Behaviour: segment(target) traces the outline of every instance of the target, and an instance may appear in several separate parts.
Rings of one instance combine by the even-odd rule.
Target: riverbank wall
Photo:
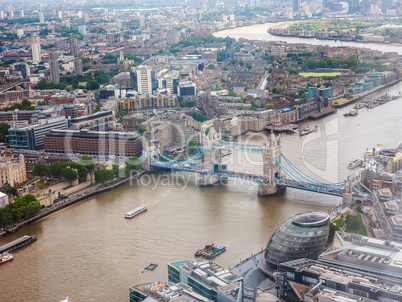
[[[341,108],[354,103],[372,94],[381,90],[392,86],[395,85],[401,81],[401,78],[390,83],[383,85],[381,85],[356,97],[344,103],[340,104],[334,104],[333,102],[332,106],[335,108]]]
[[[87,194],[83,194],[73,199],[68,201],[62,200],[54,203],[52,207],[47,208],[42,212],[34,216],[16,224],[11,225],[13,226],[4,227],[4,231],[0,232],[0,239],[8,235],[16,232],[23,227],[28,225],[34,222],[58,211],[71,205],[81,201],[97,195],[117,188],[129,182],[146,173],[147,171],[144,170],[139,172],[136,176],[125,178],[116,182],[107,185]],[[89,189],[91,187],[85,187],[83,190]]]

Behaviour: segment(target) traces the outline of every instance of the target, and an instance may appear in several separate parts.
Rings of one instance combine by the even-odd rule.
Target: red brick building
[[[134,155],[140,157],[142,152],[142,143],[141,138],[138,134],[123,132],[113,132],[91,131],[85,129],[80,130],[52,130],[44,137],[44,148],[46,152],[67,153],[78,153],[82,155],[109,156],[109,155],[122,156],[132,156]]]

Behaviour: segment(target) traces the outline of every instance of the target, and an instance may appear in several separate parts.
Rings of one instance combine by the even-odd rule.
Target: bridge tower
[[[215,128],[211,127],[211,128],[207,136],[204,141],[204,168],[209,172],[213,173],[215,164],[218,164],[220,168],[221,166],[222,158],[221,149],[219,149],[213,148],[213,144],[218,142],[221,140],[222,136],[221,137],[221,132],[216,132]]]
[[[259,183],[258,192],[259,196],[267,196],[274,195],[284,190],[286,187],[281,187],[276,184],[276,180],[280,175],[281,169],[277,162],[275,161],[274,156],[280,163],[281,159],[281,153],[280,136],[276,137],[272,132],[266,140],[263,145],[263,183]]]
[[[221,150],[213,147],[213,144],[219,142],[221,139],[221,133],[216,132],[215,128],[211,127],[209,133],[204,139],[203,145],[204,145],[204,172],[202,176],[197,180],[200,186],[209,186],[214,184],[218,182],[219,178],[213,174],[215,165],[218,164],[219,169],[221,169],[221,163],[222,159]]]
[[[152,145],[151,137],[151,133],[148,131],[146,131],[143,136],[142,141],[142,166],[146,171],[150,171],[151,169],[151,161],[150,156],[159,159],[159,155],[158,154],[159,150],[158,147],[153,144]]]
[[[351,203],[353,199],[353,186],[352,182],[349,177],[344,181],[344,189],[342,195],[342,203]]]

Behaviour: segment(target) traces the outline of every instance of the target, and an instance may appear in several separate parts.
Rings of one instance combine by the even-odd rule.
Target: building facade
[[[58,56],[56,52],[52,51],[49,54],[50,75],[50,80],[55,83],[58,84],[60,83],[60,78],[58,60]]]
[[[320,253],[322,253],[328,240],[330,219],[328,214],[323,212],[305,212],[296,215],[283,223],[275,230],[268,243],[264,255],[266,260],[271,267],[276,267],[281,263],[301,258],[306,258],[317,259]]]
[[[359,235],[340,232],[336,232],[332,246],[325,252],[321,254],[317,260],[302,258],[280,264],[280,295],[287,300],[294,301],[370,301],[393,302],[402,301],[402,285],[401,245],[397,243]],[[316,296],[318,297],[325,293],[331,294],[325,299],[312,299]]]
[[[41,52],[40,37],[38,36],[32,36],[31,39],[32,58],[32,59],[34,63],[38,63],[41,62]]]
[[[172,95],[167,96],[165,95],[156,95],[158,96],[150,95],[145,95],[147,96],[139,95],[135,96],[135,97],[120,101],[118,102],[119,111],[124,110],[132,111],[139,110],[151,109],[172,108],[177,107],[179,104],[176,96]]]
[[[54,118],[39,120],[37,124],[24,127],[20,128],[11,128],[8,130],[9,134],[9,143],[11,148],[35,150],[43,149],[44,144],[43,141],[46,133],[53,129],[68,130],[68,120],[63,116]]]
[[[90,131],[86,129],[80,130],[53,130],[48,133],[47,134],[44,140],[44,148],[46,152],[65,153],[77,153],[85,155],[105,156],[106,157],[111,155],[118,156],[136,156],[140,157],[142,153],[142,143],[141,138],[138,134],[122,132],[114,132]]]
[[[138,92],[138,93],[143,95],[145,94],[152,95],[152,92],[157,89],[157,82],[155,77],[155,73],[152,69],[151,67],[145,66],[140,66],[136,67],[133,67],[130,72],[131,86],[131,88]]]
[[[174,262],[168,264],[168,278],[170,282],[178,283],[182,283],[193,288],[194,292],[201,295],[206,298],[215,302],[241,302],[243,299],[243,278],[237,275],[232,273],[228,270],[213,262],[201,259],[197,259],[199,260]]]
[[[114,130],[116,126],[115,116],[113,111],[103,111],[85,116],[81,116],[69,119],[69,129],[73,130],[77,130],[86,129],[95,131]]]
[[[18,157],[10,156],[6,155],[2,155],[0,158],[0,187],[4,187],[5,184],[8,184],[10,186],[15,186],[15,184],[20,184],[26,181],[26,171],[24,159],[23,154]]]

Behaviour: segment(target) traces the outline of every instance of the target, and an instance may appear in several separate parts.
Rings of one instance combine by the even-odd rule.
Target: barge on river
[[[0,247],[0,254],[8,252],[11,252],[24,246],[37,240],[37,239],[29,235],[26,235],[8,243]]]
[[[218,246],[213,245],[215,244],[208,244],[202,249],[200,249],[196,251],[195,256],[198,257],[203,257],[206,259],[212,259],[214,258],[225,251],[226,251],[226,247]]]

